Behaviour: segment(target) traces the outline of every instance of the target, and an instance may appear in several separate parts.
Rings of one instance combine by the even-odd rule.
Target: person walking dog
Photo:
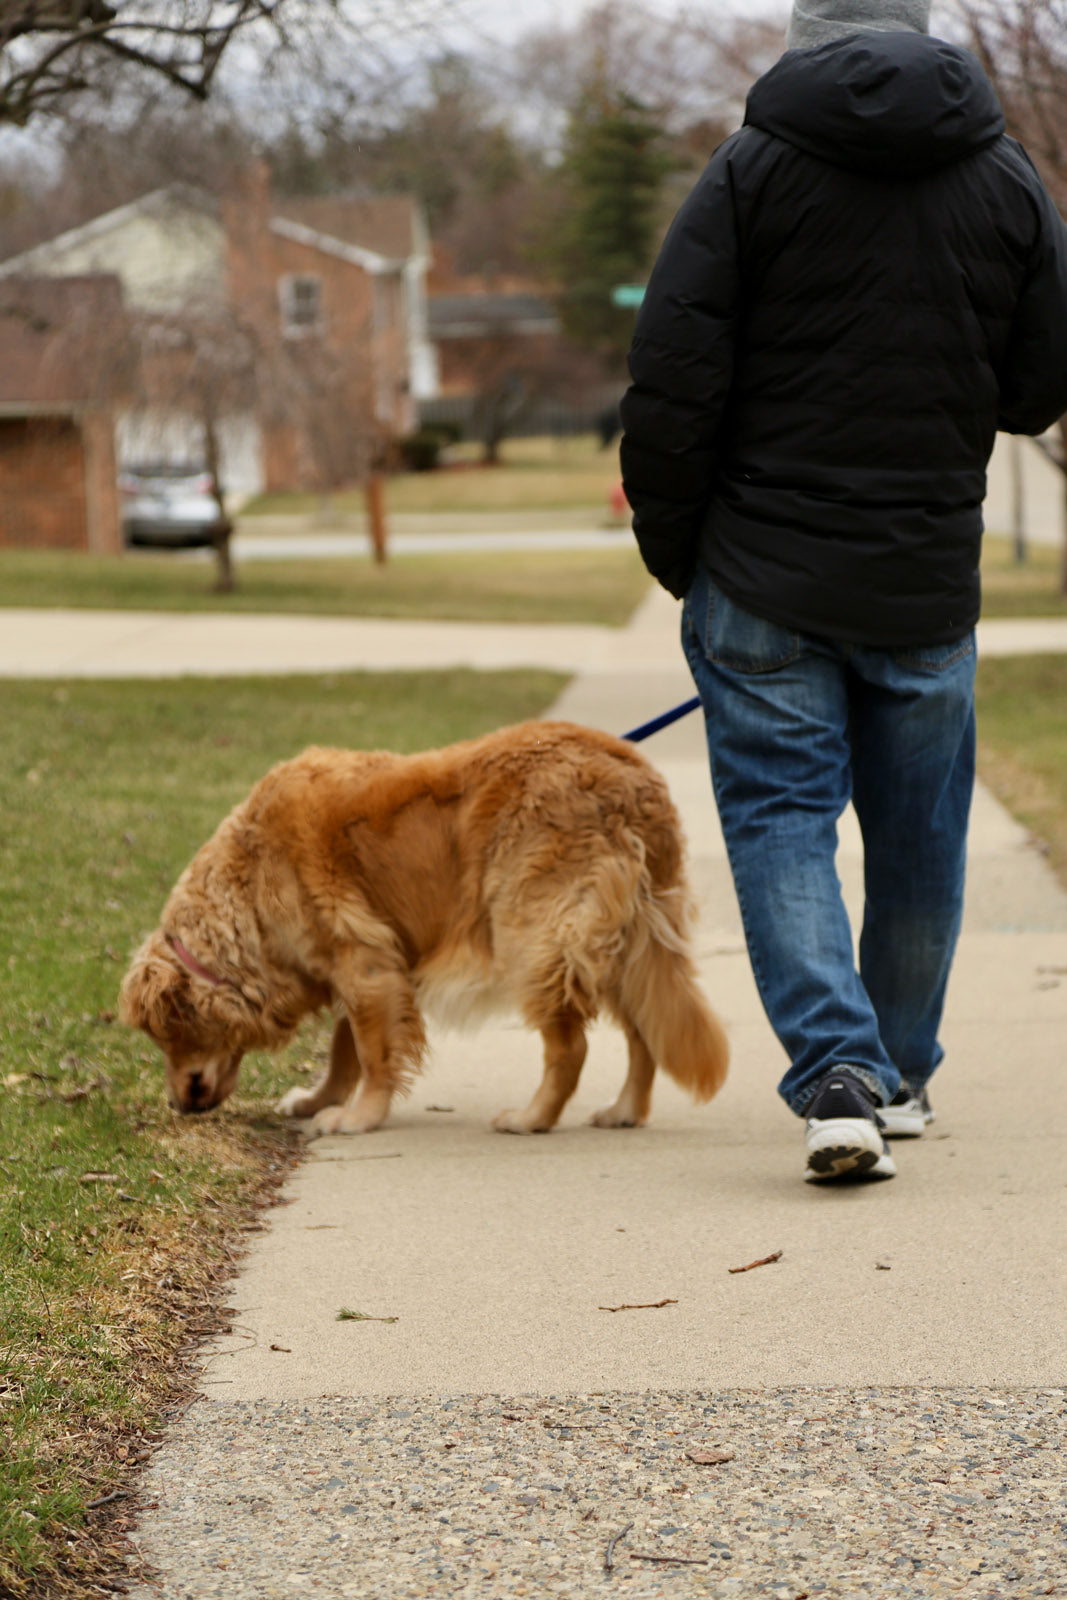
[[[783,57],[750,89],[743,126],[718,149],[672,225],[648,285],[629,358],[632,383],[622,403],[624,485],[641,554],[652,575],[683,603],[683,644],[704,709],[712,777],[756,982],[770,1021],[790,1060],[779,1092],[805,1125],[807,1180],[894,1176],[887,1136],[920,1134],[933,1117],[926,1086],[944,1055],[937,1036],[962,914],[966,832],[975,768],[974,670],[985,471],[997,431],[1038,434],[1067,409],[1067,232],[1024,150],[1008,136],[995,93],[973,54],[929,34],[929,0],[797,0]],[[838,819],[851,798],[865,849],[865,904],[857,965],[835,865]]]

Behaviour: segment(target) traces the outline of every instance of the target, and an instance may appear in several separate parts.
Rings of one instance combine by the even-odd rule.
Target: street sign
[[[613,305],[625,308],[638,308],[642,303],[645,292],[645,286],[638,284],[622,284],[611,288],[611,300]]]

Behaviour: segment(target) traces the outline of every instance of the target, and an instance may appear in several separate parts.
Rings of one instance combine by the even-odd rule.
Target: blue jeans
[[[880,649],[805,635],[757,617],[732,603],[701,569],[690,588],[683,611],[683,644],[704,709],[713,784],[758,990],[769,1019],[791,1062],[778,1090],[792,1110],[802,1116],[825,1073],[848,1065],[884,1104],[905,1084],[918,1093],[943,1058],[937,1035],[962,914],[967,824],[974,777],[974,636],[928,648]],[[838,819],[851,798],[860,822],[865,854],[865,904],[858,966],[835,863]]]

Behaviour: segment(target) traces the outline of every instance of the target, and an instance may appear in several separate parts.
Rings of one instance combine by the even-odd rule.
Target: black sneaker
[[[908,1085],[902,1083],[897,1095],[879,1112],[887,1138],[921,1136],[926,1127],[935,1120],[935,1114],[930,1104],[925,1087],[917,1096]]]
[[[850,1072],[843,1070],[827,1074],[806,1113],[807,1166],[804,1175],[806,1181],[817,1182],[848,1177],[889,1178],[896,1175],[896,1168],[883,1135],[882,1115],[864,1084]]]

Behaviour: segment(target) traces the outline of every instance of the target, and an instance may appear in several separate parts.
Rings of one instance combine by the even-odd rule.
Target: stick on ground
[[[610,1573],[614,1567],[614,1553],[616,1545],[630,1530],[634,1524],[632,1520],[623,1528],[609,1539],[605,1551],[604,1564],[606,1573]]]
[[[774,1263],[781,1259],[783,1252],[779,1250],[767,1256],[753,1261],[743,1266],[728,1268],[729,1273],[734,1274],[747,1272],[761,1266]]]

